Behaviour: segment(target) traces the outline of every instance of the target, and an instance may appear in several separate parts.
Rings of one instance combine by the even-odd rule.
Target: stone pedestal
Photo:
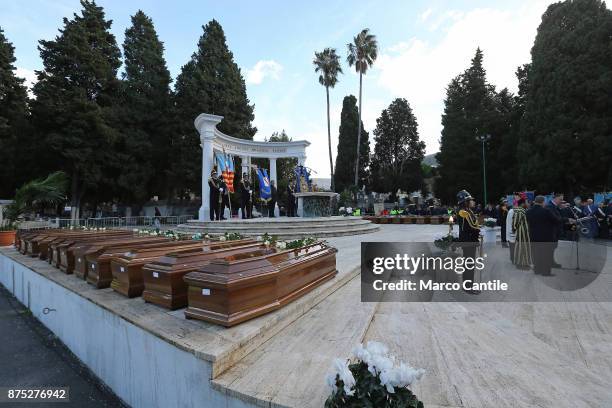
[[[333,215],[334,207],[337,202],[338,193],[330,192],[302,192],[300,193],[295,193],[295,195],[298,200],[298,205],[297,214],[301,217],[328,217]]]

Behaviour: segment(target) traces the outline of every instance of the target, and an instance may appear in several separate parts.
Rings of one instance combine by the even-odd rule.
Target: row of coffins
[[[391,215],[386,216],[363,216],[362,218],[370,221],[376,224],[443,224],[448,222],[448,216],[431,216]]]
[[[279,308],[307,293],[336,274],[336,250],[323,242],[314,242],[297,248],[287,249],[251,239],[209,241],[191,240],[174,240],[164,236],[135,234],[130,231],[110,230],[106,231],[50,230],[18,231],[15,244],[20,253],[45,260],[61,271],[84,280],[98,289],[109,288],[129,298],[142,296],[145,301],[172,310],[186,308],[185,317],[209,321],[229,327]]]

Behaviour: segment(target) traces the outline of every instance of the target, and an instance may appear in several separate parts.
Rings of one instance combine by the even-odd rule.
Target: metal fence
[[[117,217],[107,217],[79,219],[56,218],[48,219],[47,222],[48,226],[54,228],[64,228],[73,227],[78,228],[82,227],[93,228],[123,229],[136,228],[159,228],[164,229],[181,224],[187,223],[187,221],[194,218],[192,215],[184,215],[180,216],[161,216],[157,217],[153,216]]]

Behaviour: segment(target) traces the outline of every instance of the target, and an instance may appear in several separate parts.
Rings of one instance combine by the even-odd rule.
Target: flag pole
[[[231,198],[231,194],[229,186],[226,185],[227,189],[228,201],[230,212],[230,216],[229,218],[231,219],[233,215],[232,210]],[[226,168],[229,160],[229,155],[226,154],[224,148],[222,148],[224,156],[224,158],[226,161]],[[233,161],[232,159],[232,163],[233,165]]]

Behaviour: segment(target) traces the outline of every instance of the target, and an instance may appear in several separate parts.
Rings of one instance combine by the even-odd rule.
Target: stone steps
[[[301,218],[283,218],[274,219],[264,218],[246,220],[206,221],[191,221],[178,227],[178,232],[191,233],[204,233],[214,236],[230,232],[239,233],[244,236],[258,236],[266,233],[276,236],[281,239],[293,239],[308,236],[313,236],[322,238],[328,237],[365,234],[377,231],[379,227],[369,221],[356,217]]]

